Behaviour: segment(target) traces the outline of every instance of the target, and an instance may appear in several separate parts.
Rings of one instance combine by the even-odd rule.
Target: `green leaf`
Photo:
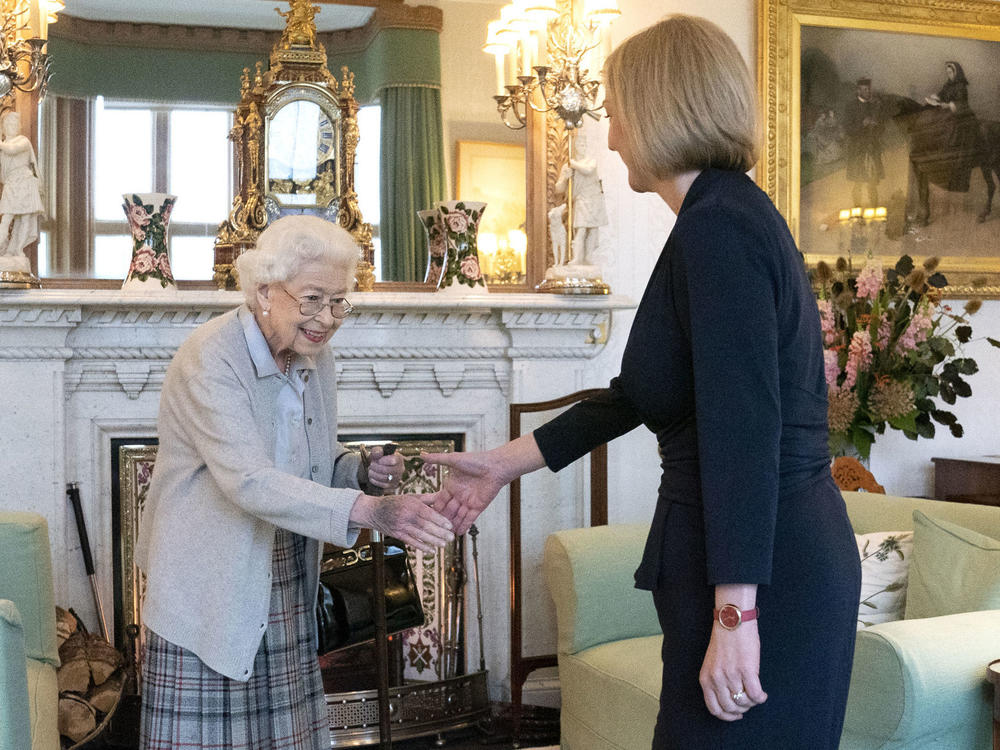
[[[949,425],[950,432],[954,437],[959,438],[963,437],[964,433],[964,429],[960,424],[956,422],[955,424]]]
[[[1000,348],[1000,340],[994,339],[990,337],[987,337],[987,341],[993,346],[999,348]]]
[[[869,607],[873,609],[877,609],[877,605],[869,601],[865,600],[860,602],[861,605]]]
[[[967,343],[972,337],[972,327],[964,324],[963,326],[958,326],[955,330],[956,339],[961,343]]]
[[[942,410],[935,409],[930,411],[931,417],[940,424],[949,426],[957,422],[957,418],[953,413]]]
[[[934,437],[935,433],[935,427],[926,414],[920,413],[916,419],[916,429],[918,436],[930,439]]]
[[[904,583],[898,581],[894,581],[884,588],[882,592],[892,592],[900,590],[904,587]]]
[[[971,386],[966,381],[956,377],[956,378],[953,384],[955,394],[959,397],[964,398],[971,397],[972,393]]]
[[[937,288],[942,288],[948,285],[947,279],[942,273],[933,273],[927,280],[928,285]]]
[[[956,395],[951,385],[945,382],[942,382],[940,388],[940,397],[948,404],[953,406],[956,402]]]
[[[978,372],[978,366],[975,360],[971,358],[959,358],[952,361],[958,372],[964,375],[971,375]]]
[[[914,266],[912,258],[908,255],[904,254],[900,258],[895,265],[895,271],[901,276],[905,277],[913,270]]]

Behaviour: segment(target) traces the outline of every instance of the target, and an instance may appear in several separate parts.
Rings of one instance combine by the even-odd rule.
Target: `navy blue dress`
[[[835,749],[839,742],[852,663],[860,585],[860,563],[846,508],[829,470],[826,390],[818,309],[788,227],[766,195],[744,174],[711,169],[701,172],[689,190],[636,313],[619,374],[600,396],[580,403],[534,432],[548,467],[558,470],[597,446],[644,423],[658,438],[662,469],[657,505],[635,584],[652,591],[664,635],[664,673],[654,749],[711,748]],[[716,583],[757,583],[761,648],[761,683],[769,699],[736,722],[724,722],[709,714],[697,678],[710,639]]]

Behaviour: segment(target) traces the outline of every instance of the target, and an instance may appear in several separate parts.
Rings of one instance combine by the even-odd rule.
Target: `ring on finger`
[[[393,475],[394,474],[391,473],[387,474],[387,481],[391,482],[392,480],[393,482]]]
[[[745,697],[745,691],[741,690],[731,694],[732,699],[737,705],[741,705],[743,700]]]

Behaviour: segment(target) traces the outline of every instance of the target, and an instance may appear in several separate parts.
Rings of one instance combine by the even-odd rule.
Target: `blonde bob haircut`
[[[637,169],[660,180],[688,171],[712,167],[746,173],[757,160],[758,147],[758,121],[755,88],[749,70],[731,38],[715,24],[698,17],[678,14],[669,16],[628,38],[610,54],[604,66],[604,82],[614,115],[623,118],[623,134]]]
[[[258,286],[276,282],[290,282],[309,263],[317,261],[344,272],[348,281],[352,284],[357,263],[360,257],[360,247],[349,232],[339,225],[315,216],[303,215],[291,215],[274,220],[259,236],[255,248],[240,255],[236,261],[241,285],[249,307],[254,308]]]

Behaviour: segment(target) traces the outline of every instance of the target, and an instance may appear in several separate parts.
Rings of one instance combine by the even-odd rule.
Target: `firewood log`
[[[104,640],[98,636],[92,636],[88,643],[88,660],[95,685],[102,685],[123,663],[123,659],[120,653]]]
[[[95,710],[88,702],[81,698],[72,694],[67,694],[60,697],[59,704],[58,728],[61,735],[67,737],[75,743],[82,740],[95,730],[97,722]]]
[[[116,705],[121,695],[122,686],[124,681],[124,673],[118,670],[118,672],[100,684],[93,687],[86,698],[95,709],[103,714],[110,712]]]
[[[66,640],[77,630],[77,620],[71,613],[59,607],[56,607],[57,648],[61,647]]]

